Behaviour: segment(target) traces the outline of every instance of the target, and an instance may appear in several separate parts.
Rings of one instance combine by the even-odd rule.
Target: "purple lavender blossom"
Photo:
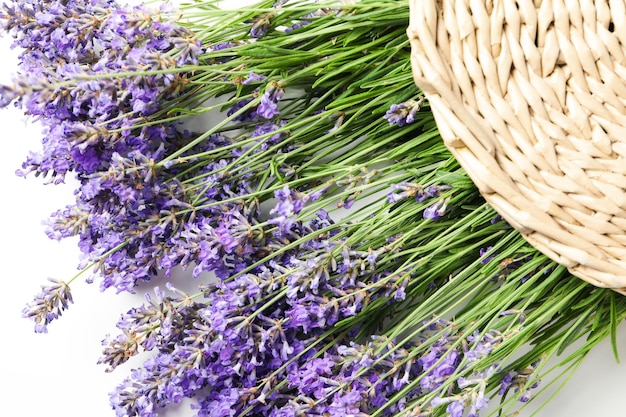
[[[422,388],[428,391],[433,391],[439,387],[451,375],[456,371],[461,359],[461,355],[455,350],[449,351],[443,343],[445,339],[442,339],[441,342],[430,347],[428,353],[420,358],[419,362],[422,367],[427,373],[420,383]]]
[[[495,224],[501,221],[504,221],[504,218],[498,214],[499,215],[494,216],[491,220],[491,224]]]
[[[260,15],[254,18],[252,22],[252,27],[250,31],[250,36],[254,38],[261,38],[265,36],[270,27],[271,23],[271,19],[273,18],[273,14],[269,13]]]
[[[279,83],[274,82],[269,84],[261,98],[261,101],[257,108],[257,114],[266,119],[270,119],[279,114],[278,101],[283,97],[284,91]]]
[[[439,220],[445,213],[447,206],[447,200],[439,200],[424,210],[423,215],[424,219],[429,219],[435,221]]]
[[[495,364],[485,370],[472,372],[468,377],[458,377],[456,383],[459,391],[451,394],[449,389],[445,391],[445,396],[437,396],[431,402],[431,406],[436,407],[447,405],[446,410],[450,415],[478,417],[479,411],[487,407],[488,399],[484,397],[488,379],[493,375],[499,365]],[[469,364],[479,360],[492,352],[504,341],[504,335],[498,331],[492,330],[482,334],[477,331],[467,338],[465,345],[462,349],[448,350],[444,353],[441,352],[442,343],[457,340],[455,335],[448,330],[451,323],[442,321],[434,324],[433,330],[444,329],[444,336],[419,360],[425,364],[442,355],[450,355],[454,352],[458,353],[459,357],[464,357]],[[443,356],[443,360],[439,359],[429,366],[434,370],[441,367],[444,373],[451,371],[449,366],[450,362],[447,356]],[[421,385],[427,390],[438,390],[438,385],[431,379],[432,371],[425,380],[428,386]],[[455,371],[463,371],[459,363]],[[432,348],[439,345],[439,349]],[[423,361],[427,357],[430,361]]]
[[[496,253],[492,253],[493,251],[493,247],[491,246],[486,247],[488,248],[481,248],[479,252],[480,257],[484,257],[485,258],[480,261],[482,265],[483,264],[487,264],[488,263],[498,255]]]
[[[42,286],[40,294],[36,296],[33,302],[28,304],[23,311],[23,317],[31,319],[35,322],[35,332],[40,333],[47,333],[47,325],[57,318],[61,316],[63,311],[67,310],[69,303],[73,303],[69,285],[62,281],[51,278],[47,278],[53,285]]]
[[[391,416],[401,411],[405,403],[427,392],[436,391],[451,374],[459,370],[462,356],[474,351],[478,356],[496,346],[502,335],[496,332],[474,336],[453,349],[449,347],[458,339],[450,322],[441,321],[431,325],[421,337],[428,339],[440,331],[443,337],[431,349],[416,357],[410,352],[414,346],[396,346],[393,341],[377,336],[361,343],[345,338],[324,346],[323,352],[314,347],[305,349],[340,317],[314,325],[315,307],[323,315],[332,316],[332,289],[345,288],[336,294],[345,299],[350,279],[334,273],[314,284],[318,295],[309,287],[300,285],[290,298],[273,298],[281,286],[277,282],[290,268],[272,262],[253,274],[243,274],[229,281],[217,282],[206,289],[204,301],[196,301],[179,292],[176,297],[166,297],[158,290],[155,301],[148,297],[147,304],[126,314],[117,325],[124,334],[107,340],[102,362],[116,367],[125,356],[134,354],[138,347],[155,351],[155,355],[123,382],[111,396],[111,402],[118,415],[151,415],[156,409],[179,401],[185,397],[197,397],[198,416],[229,415],[245,410],[252,415],[362,415],[370,413],[372,408],[384,406],[401,390],[412,384],[413,388],[406,390],[402,400],[388,406],[382,415]],[[458,393],[450,397],[435,399],[432,406],[447,405],[449,412],[460,416],[469,409],[469,415],[474,415],[488,404],[482,393],[485,375],[476,374],[476,380],[459,379]],[[300,280],[313,280],[320,264],[330,268],[331,261],[315,260],[299,270]],[[356,256],[347,249],[343,258]],[[147,336],[138,339],[128,338],[134,334]],[[271,308],[265,304],[273,297]],[[419,379],[427,383],[414,384]]]
[[[303,193],[290,189],[288,185],[285,185],[282,189],[275,191],[274,194],[278,201],[273,209],[270,210],[270,215],[275,215],[269,221],[270,224],[278,225],[280,230],[283,232],[288,232],[294,224],[295,216],[302,210],[309,200],[309,196]]]
[[[277,144],[283,141],[287,136],[287,134],[283,132],[278,133],[274,133],[277,130],[282,126],[287,123],[284,121],[280,121],[279,123],[265,122],[258,124],[255,130],[252,135],[252,137],[256,137],[263,136],[260,140],[261,144],[259,151],[264,151]],[[279,152],[285,152],[289,150],[288,148],[282,150]],[[266,136],[272,133],[273,134],[268,137]]]
[[[247,407],[253,407],[253,412],[265,415],[281,415],[292,411],[322,413],[326,412],[342,415],[349,412],[365,412],[366,398],[380,404],[408,383],[412,371],[416,377],[420,368],[407,366],[393,373],[393,384],[374,384],[380,374],[390,371],[393,363],[409,353],[405,350],[394,352],[391,360],[359,379],[354,379],[358,369],[370,366],[369,354],[375,346],[362,346],[346,342],[326,356],[314,359],[316,348],[304,353],[305,347],[323,333],[327,327],[344,318],[358,313],[359,308],[397,285],[391,280],[365,292],[356,278],[374,274],[374,268],[366,265],[374,261],[381,251],[359,251],[345,248],[338,259],[330,257],[331,249],[342,244],[331,240],[332,234],[321,234],[304,245],[283,256],[281,262],[272,262],[230,280],[218,282],[207,289],[205,300],[181,303],[157,290],[157,299],[148,298],[145,305],[126,314],[118,324],[122,333],[105,341],[104,355],[100,362],[115,367],[140,349],[156,351],[155,357],[133,373],[111,396],[112,406],[122,415],[135,413],[148,415],[158,408],[179,401],[181,397],[199,395],[203,387],[211,386],[211,393],[198,399],[199,415],[211,415],[216,410],[240,412]],[[322,212],[316,221],[307,225],[294,222],[297,233],[310,233],[333,224],[327,214]],[[290,206],[301,201],[292,189],[277,190],[277,198]],[[289,275],[287,282],[290,297],[276,298],[270,309],[265,304],[281,289],[285,274]],[[336,385],[332,380],[335,376],[352,388],[329,395]],[[211,233],[212,228],[197,226],[194,233],[204,241]],[[317,399],[328,398],[313,410],[309,401],[300,402],[303,396]],[[280,379],[291,381],[279,395],[272,390]],[[230,222],[238,216],[237,212],[223,212],[224,222]],[[287,362],[299,358],[275,377],[269,378]],[[320,259],[298,260],[317,253],[325,254]],[[374,345],[391,346],[382,340]],[[158,379],[162,383],[156,388],[152,382]],[[289,212],[301,210],[291,206]],[[336,374],[339,369],[345,369],[345,373]]]
[[[532,390],[539,386],[540,381],[532,380],[533,373],[540,361],[536,361],[523,370],[524,371],[511,370],[505,374],[501,381],[499,395],[504,396],[511,392],[518,395],[518,400],[523,403],[527,402],[531,399],[533,392]]]
[[[523,311],[521,310],[514,309],[510,309],[510,310],[503,311],[498,314],[501,316],[506,316],[517,315],[518,317],[519,323],[522,324],[526,321],[526,317]]]
[[[168,10],[154,11],[143,6],[123,7],[105,0],[63,2],[62,1],[26,1],[0,6],[0,13],[5,29],[15,37],[15,45],[24,49],[19,66],[21,74],[12,87],[2,87],[2,104],[7,105],[11,100],[42,121],[49,132],[49,137],[45,139],[43,152],[27,160],[21,173],[33,172],[37,175],[51,175],[54,182],[60,182],[67,172],[91,173],[98,169],[105,169],[113,152],[122,153],[138,149],[145,153],[154,139],[154,128],[130,129],[121,135],[107,132],[128,127],[159,110],[161,103],[177,95],[184,80],[184,74],[160,74],[127,78],[97,78],[93,77],[120,72],[169,69],[184,64],[196,62],[200,49],[197,41],[190,32],[175,23],[163,21],[158,14]],[[171,138],[172,126],[163,126],[171,132],[160,139],[155,148],[167,137]],[[85,120],[94,122],[86,125]]]
[[[258,74],[256,74],[252,69],[248,74],[246,78],[242,82],[243,85],[246,85],[257,82],[263,81],[267,78],[265,76]]]
[[[356,198],[355,194],[351,194],[344,198],[336,204],[338,208],[343,208],[347,210],[351,209],[354,204],[356,200]]]
[[[463,417],[464,411],[465,411],[465,407],[461,401],[453,401],[448,404],[446,410],[449,414],[450,417]]]
[[[422,202],[430,198],[437,196],[442,192],[450,189],[451,187],[447,185],[431,185],[421,189],[417,192],[415,197],[417,202]]]
[[[29,112],[42,120],[46,129],[42,152],[29,156],[20,173],[52,177],[49,181],[62,182],[69,171],[79,173],[81,182],[76,204],[59,211],[52,216],[47,234],[56,239],[79,235],[79,248],[84,253],[83,266],[95,261],[103,277],[101,288],[115,287],[119,291],[132,291],[139,281],[149,280],[161,269],[167,273],[174,267],[195,264],[194,276],[206,271],[243,270],[254,251],[249,243],[258,236],[254,234],[243,242],[240,238],[249,232],[248,218],[234,225],[236,216],[231,216],[228,224],[205,220],[236,208],[236,204],[193,214],[197,223],[178,213],[194,208],[186,201],[185,190],[178,179],[177,165],[170,164],[163,170],[155,170],[155,163],[179,147],[181,140],[189,140],[173,123],[145,124],[146,120],[166,101],[178,95],[184,83],[184,74],[160,74],[128,78],[116,77],[92,77],[120,72],[168,69],[196,61],[200,51],[198,42],[190,32],[144,6],[122,7],[108,1],[27,1],[0,7],[0,14],[8,17],[7,29],[15,36],[17,44],[26,50],[19,68],[31,78],[18,78],[9,100],[15,100]],[[215,174],[204,178],[216,182],[217,186],[204,188],[203,201],[213,201],[249,193],[245,177],[230,181]],[[211,137],[201,145],[211,150],[223,144],[223,140]],[[223,159],[203,167],[208,173],[228,162]],[[80,29],[84,36],[80,44],[72,34]],[[48,38],[52,39],[55,47],[48,47]],[[51,87],[61,81],[66,87]],[[263,246],[264,242],[261,238],[254,243]]]
[[[308,196],[295,190],[291,190],[287,184],[282,189],[275,191],[274,195],[278,200],[278,202],[274,209],[270,210],[270,214],[278,214],[279,216],[288,217],[296,215],[300,212],[308,201]]]
[[[194,221],[187,221],[181,226],[177,225],[183,218],[175,212],[190,209],[191,205],[185,202],[184,187],[166,169],[153,173],[151,159],[135,151],[132,159],[113,154],[111,168],[106,172],[91,175],[82,185],[77,195],[77,204],[60,211],[53,216],[48,232],[50,237],[59,238],[75,235],[80,237],[79,246],[85,255],[85,262],[98,262],[103,273],[103,288],[114,287],[119,291],[132,291],[137,282],[150,279],[160,268],[168,272],[176,265],[186,267],[195,262],[194,274],[223,268],[225,262],[241,263],[243,259],[253,255],[248,243],[257,238],[256,234],[247,235],[251,227],[247,218],[252,212],[243,215],[239,212],[241,208],[235,205],[227,205],[204,212],[198,211]],[[217,190],[216,198],[230,198],[237,184],[224,185],[228,196],[221,196]],[[210,219],[219,214],[222,219],[221,223]],[[112,251],[116,252],[103,258],[102,255]],[[232,252],[237,246],[237,253]],[[262,240],[255,242],[263,244]]]
[[[491,353],[495,349],[503,342],[504,338],[502,334],[495,331],[487,332],[481,336],[476,330],[473,334],[467,337],[468,342],[472,344],[470,346],[464,353],[465,358],[470,362],[477,361]]]
[[[204,46],[203,61],[211,63],[223,63],[227,62],[232,59],[233,59],[233,55],[230,50],[238,46],[247,44],[250,41],[228,41],[224,42],[221,42]]]
[[[422,97],[417,100],[409,100],[403,103],[397,104],[392,104],[390,108],[386,113],[384,117],[391,125],[396,124],[401,127],[407,124],[412,124],[415,120],[415,116],[420,109],[424,101],[424,97]]]
[[[473,399],[468,416],[469,417],[478,417],[479,415],[478,411],[487,408],[489,404],[489,400],[484,396],[484,390],[481,390]]]
[[[447,185],[430,185],[425,187],[419,184],[404,181],[397,184],[392,184],[390,187],[392,191],[387,194],[387,201],[391,204],[395,203],[406,198],[414,197],[417,202],[421,202],[439,195],[444,191],[451,189],[451,187]]]

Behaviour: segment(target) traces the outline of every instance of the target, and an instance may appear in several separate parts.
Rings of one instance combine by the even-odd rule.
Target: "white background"
[[[76,273],[78,253],[74,240],[58,242],[47,239],[41,223],[50,213],[72,202],[72,186],[43,186],[41,180],[33,177],[19,178],[13,174],[30,150],[39,150],[40,128],[25,121],[20,111],[12,108],[0,110],[0,129],[4,150],[0,154],[0,182],[2,189],[0,216],[2,234],[0,256],[3,267],[4,296],[0,302],[0,314],[4,328],[0,341],[0,376],[3,386],[0,391],[0,415],[27,417],[43,416],[84,417],[114,417],[108,403],[108,394],[131,368],[123,366],[111,374],[104,373],[104,366],[95,364],[101,352],[100,342],[107,333],[115,333],[115,323],[121,313],[143,301],[142,295],[101,293],[96,284],[88,285],[79,278],[72,287],[75,302],[61,319],[51,325],[47,335],[35,334],[31,321],[21,318],[22,308],[37,292],[48,276],[67,280]],[[566,387],[537,415],[548,417],[625,417],[626,413],[623,397],[626,393],[626,365],[616,365],[609,343],[605,341],[593,351]],[[8,39],[0,40],[1,65],[0,81],[7,82],[16,68],[15,51],[10,51]],[[626,362],[626,324],[619,327],[618,341],[622,358]],[[186,417],[194,415],[184,407],[160,414],[166,417]],[[519,417],[531,416],[531,411],[525,410]],[[132,366],[139,366],[140,360],[131,362]]]

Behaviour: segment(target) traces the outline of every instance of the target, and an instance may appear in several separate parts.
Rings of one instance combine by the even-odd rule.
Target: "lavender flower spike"
[[[385,113],[384,119],[388,120],[391,125],[396,124],[400,127],[415,122],[415,114],[420,110],[425,98],[423,96],[416,100],[409,100],[403,103],[397,104],[393,104],[389,110]]]
[[[69,303],[73,303],[70,288],[67,283],[51,278],[47,278],[53,285],[42,286],[42,291],[35,297],[34,301],[26,306],[23,311],[23,317],[31,319],[35,321],[35,332],[40,333],[47,333],[47,325],[55,319],[61,316],[63,311],[67,309]]]

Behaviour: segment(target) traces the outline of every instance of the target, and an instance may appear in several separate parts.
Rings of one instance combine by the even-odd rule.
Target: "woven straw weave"
[[[626,7],[623,0],[600,1],[584,0],[411,0],[411,18],[408,33],[412,46],[412,68],[415,81],[427,97],[445,143],[491,205],[535,247],[570,270],[575,275],[599,287],[609,287],[626,294]]]

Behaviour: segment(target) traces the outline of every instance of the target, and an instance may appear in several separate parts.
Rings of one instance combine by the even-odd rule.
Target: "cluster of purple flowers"
[[[448,201],[445,199],[436,202],[424,210],[423,215],[424,219],[438,220],[445,214],[448,207]]]
[[[279,114],[278,103],[284,94],[284,91],[281,86],[277,83],[270,83],[265,90],[261,98],[261,102],[257,108],[257,114],[266,119],[271,119],[275,116]]]
[[[401,127],[407,124],[414,123],[416,114],[421,108],[425,99],[422,95],[418,100],[411,100],[398,104],[393,104],[383,117],[391,124],[395,124]]]
[[[55,181],[61,181],[68,172],[74,171],[79,181],[75,204],[53,213],[49,221],[48,235],[55,240],[77,235],[84,258],[81,267],[92,266],[101,278],[101,288],[133,292],[138,282],[149,280],[162,270],[167,276],[174,267],[193,267],[193,277],[210,270],[223,279],[247,268],[280,246],[280,234],[267,234],[268,225],[259,227],[260,209],[255,199],[246,198],[256,185],[252,174],[244,169],[233,175],[224,169],[246,152],[243,148],[220,149],[231,144],[230,139],[221,135],[211,135],[174,160],[157,166],[160,161],[194,139],[191,133],[179,130],[175,123],[145,122],[179,92],[179,83],[185,76],[183,72],[148,74],[142,72],[179,67],[196,62],[199,48],[191,33],[144,7],[123,8],[112,2],[76,1],[66,2],[28,2],[4,7],[5,29],[14,34],[18,45],[26,50],[19,68],[42,78],[45,88],[20,89],[21,82],[4,90],[47,127],[43,153],[29,157],[22,174],[34,171],[36,175],[51,174]],[[279,113],[277,105],[284,92],[279,83],[270,82],[250,119],[258,123],[251,136],[260,138],[259,152],[280,143],[286,135],[273,132],[285,123],[275,118]],[[44,51],[46,58],[42,66],[40,38],[50,39],[51,33],[74,33],[78,24],[84,26],[85,39],[82,45],[73,44]],[[56,292],[56,286],[50,286],[25,310],[24,315],[35,319],[39,332],[57,315],[48,314],[46,294]],[[270,223],[280,225],[284,235],[292,233],[291,213],[285,215],[284,204],[276,209],[281,213]],[[264,77],[251,72],[244,84],[263,82]],[[138,71],[137,75],[118,77],[116,73]],[[212,157],[200,161],[195,155],[212,153]],[[93,46],[96,52],[74,55]],[[19,25],[32,18],[37,24]],[[60,66],[56,73],[51,70],[54,65]]]
[[[331,181],[286,183],[296,170],[283,161],[269,167],[275,156],[293,150],[282,109],[285,84],[252,71],[232,83],[243,92],[226,112],[246,134],[232,138],[220,133],[201,135],[182,130],[180,125],[162,120],[169,102],[185,93],[189,79],[184,69],[196,63],[203,48],[191,32],[164,17],[170,10],[151,11],[145,7],[122,7],[109,0],[28,0],[0,6],[0,22],[25,51],[19,67],[23,74],[12,86],[0,87],[0,105],[18,104],[47,128],[42,152],[25,161],[21,175],[31,172],[61,182],[70,171],[77,175],[76,203],[52,214],[47,235],[56,240],[78,235],[83,267],[96,269],[102,288],[133,292],[138,284],[162,273],[167,276],[176,268],[191,268],[194,279],[212,272],[219,280],[201,287],[203,298],[190,296],[167,283],[171,296],[157,288],[144,304],[125,313],[117,325],[121,333],[105,340],[101,362],[111,371],[142,350],[154,354],[111,394],[111,404],[119,417],[154,417],[162,407],[195,397],[197,416],[260,415],[278,417],[309,415],[365,416],[378,408],[382,415],[393,415],[410,407],[417,409],[446,406],[451,416],[473,415],[486,406],[485,383],[490,371],[474,371],[470,365],[495,349],[506,337],[496,331],[462,336],[451,322],[436,320],[424,329],[417,342],[400,344],[383,336],[364,337],[360,332],[371,324],[360,314],[375,305],[392,310],[406,299],[411,272],[390,240],[379,236],[364,237],[357,246],[322,208],[310,219],[299,215],[332,189],[342,196],[338,206],[348,209],[378,171],[362,167]],[[68,284],[54,281],[24,311],[41,333],[72,301]],[[438,220],[447,210],[447,185],[426,186],[406,182],[392,186],[389,203],[412,197],[419,203],[436,200],[422,212],[425,218]],[[424,99],[394,105],[384,118],[394,125],[411,124]],[[250,37],[266,37],[273,15],[265,14],[251,21]],[[229,42],[206,48],[208,54],[237,45]],[[323,10],[304,16],[298,25],[330,12]],[[437,396],[430,404],[413,403],[428,393]],[[508,388],[521,386],[519,375],[511,375]],[[452,384],[448,378],[460,372],[468,377]],[[249,156],[267,155],[248,163]],[[278,179],[268,186],[270,173]]]
[[[200,401],[199,415],[232,415],[249,407],[264,415],[288,415],[306,406],[303,395],[311,396],[313,392],[294,393],[310,376],[312,362],[323,367],[321,360],[332,361],[329,356],[309,362],[322,352],[323,345],[315,347],[323,338],[328,328],[346,318],[355,316],[367,304],[398,291],[405,284],[383,276],[375,270],[375,260],[385,249],[364,252],[347,247],[331,233],[318,233],[317,236],[246,273],[211,284],[205,291],[205,302],[194,301],[184,296],[168,299],[159,291],[156,300],[149,299],[147,304],[126,314],[117,326],[123,331],[119,336],[107,340],[102,362],[114,368],[141,349],[158,351],[154,359],[148,362],[112,394],[112,402],[119,416],[154,416],[157,409],[186,397],[199,396],[202,389],[210,388],[210,394]],[[320,212],[317,219],[306,224],[294,222],[282,230],[275,242],[268,238],[267,248],[280,247],[280,240],[315,234],[333,224],[326,212]],[[331,411],[344,415],[341,411],[355,408],[363,400],[347,394],[355,388],[354,381],[346,379],[344,388],[326,406]],[[317,394],[330,392],[336,387],[324,377]],[[338,348],[335,360],[345,361],[346,351]],[[290,385],[284,386],[278,383],[288,377]],[[159,387],[152,387],[149,381],[160,381]],[[367,280],[376,285],[364,285]],[[399,384],[390,393],[401,388]]]
[[[254,232],[247,235],[257,213],[240,202],[196,210],[190,200],[190,190],[194,190],[193,200],[202,203],[221,201],[249,193],[246,175],[229,178],[219,170],[236,157],[236,149],[203,165],[199,171],[185,175],[186,169],[173,162],[160,169],[155,164],[193,139],[190,133],[179,131],[177,124],[149,119],[181,91],[186,76],[184,72],[166,71],[197,62],[200,46],[191,33],[162,15],[168,12],[165,4],[159,12],[142,6],[122,7],[111,1],[72,0],[68,1],[26,1],[3,5],[0,13],[5,30],[13,34],[17,46],[24,49],[20,64],[20,77],[13,86],[4,86],[2,92],[4,105],[14,101],[46,127],[42,153],[30,156],[24,164],[22,174],[51,175],[55,182],[61,182],[68,172],[75,172],[80,183],[75,204],[53,214],[49,223],[49,237],[59,239],[78,234],[80,247],[85,256],[83,266],[93,264],[103,277],[102,288],[115,287],[119,291],[131,291],[138,281],[150,279],[157,271],[195,264],[195,276],[205,270],[229,271],[254,251],[245,242],[255,240]],[[214,134],[186,153],[207,152],[228,144],[226,138]],[[32,307],[24,314],[36,318],[47,313]]]
[[[148,117],[160,109],[159,103],[177,95],[185,77],[177,72],[119,77],[116,73],[173,69],[184,64],[195,62],[200,51],[199,45],[190,32],[160,15],[168,11],[164,8],[159,12],[142,7],[122,7],[111,1],[84,0],[52,1],[27,0],[4,3],[0,8],[1,29],[13,35],[15,46],[21,48],[18,77],[13,85],[0,87],[0,105],[6,106],[13,102],[44,127],[43,151],[29,156],[18,174],[50,175],[52,182],[62,182],[68,172],[76,172],[80,183],[76,204],[58,212],[53,218],[50,235],[57,238],[81,235],[81,250],[98,260],[98,266],[111,277],[110,266],[114,258],[136,270],[139,277],[151,266],[134,264],[123,256],[133,256],[132,245],[106,259],[110,250],[124,245],[128,236],[141,230],[140,225],[159,212],[154,203],[172,204],[181,189],[174,184],[165,185],[152,178],[150,166],[164,155],[181,137],[172,123],[145,123]],[[68,305],[69,287],[64,283],[58,292],[59,283],[46,288],[24,312],[25,316],[33,318],[37,324],[36,330],[40,331]],[[125,280],[114,278],[106,286]]]
[[[271,25],[271,19],[273,18],[273,14],[269,13],[266,13],[255,17],[252,22],[252,26],[250,32],[250,36],[254,38],[262,38],[266,34],[269,29]]]
[[[455,384],[450,384],[449,378],[491,352],[506,338],[495,330],[482,335],[477,332],[464,339],[454,331],[453,323],[441,320],[429,324],[418,338],[429,347],[416,356],[411,350],[420,344],[400,346],[383,336],[373,336],[367,341],[359,343],[352,340],[357,328],[347,329],[338,336],[329,337],[325,335],[327,329],[347,315],[356,314],[343,308],[346,293],[359,294],[361,302],[371,302],[376,296],[376,291],[365,291],[346,283],[345,273],[329,270],[330,276],[302,274],[308,267],[287,267],[275,265],[262,268],[257,274],[244,274],[232,280],[218,282],[205,289],[205,301],[195,301],[179,291],[174,297],[167,297],[157,289],[157,298],[123,316],[118,325],[122,334],[104,341],[105,349],[101,362],[114,368],[141,349],[157,352],[110,396],[118,416],[156,417],[158,409],[187,397],[196,398],[198,416],[266,415],[279,417],[305,415],[368,415],[373,409],[383,409],[382,415],[393,415],[410,407],[426,409],[426,404],[414,405],[411,401],[430,392],[439,394],[429,407],[446,405],[451,416],[460,417],[468,409],[471,417],[488,404],[484,394],[487,378],[497,366],[487,371],[469,372]],[[401,391],[405,394],[399,401],[389,402],[392,397]]]
[[[115,154],[108,171],[87,176],[77,195],[77,203],[54,214],[50,220],[48,233],[50,237],[59,239],[74,235],[79,235],[79,246],[85,257],[84,265],[95,264],[102,278],[102,289],[113,287],[120,291],[132,291],[139,281],[148,280],[159,271],[165,271],[167,276],[174,267],[194,267],[193,276],[197,277],[201,272],[212,271],[222,278],[239,271],[255,261],[260,253],[268,253],[264,227],[258,226],[259,208],[254,202],[235,201],[230,203],[220,203],[249,194],[250,186],[245,176],[227,176],[221,169],[230,161],[226,159],[203,163],[192,179],[187,179],[178,164],[156,169],[153,161],[140,154],[132,154],[125,158]],[[199,152],[211,150],[226,143],[222,136],[216,135],[204,140]],[[196,203],[189,197],[192,189]]]
[[[233,120],[244,122],[257,122],[266,123],[266,126],[280,114],[280,110],[278,104],[285,92],[281,83],[273,81],[268,83],[257,106],[252,106],[243,112],[244,107],[249,106],[253,99],[251,98],[241,100],[234,105],[228,110],[227,115],[230,116],[240,112]],[[266,79],[262,76],[251,72],[241,83],[245,85],[253,84]],[[259,89],[255,88],[254,94],[259,95]]]
[[[404,199],[412,197],[418,202],[424,202],[439,196],[445,191],[449,190],[451,187],[447,185],[430,185],[425,187],[419,184],[404,181],[398,184],[392,184],[390,188],[392,191],[387,194],[387,201],[392,204]],[[424,219],[438,220],[444,215],[448,207],[448,198],[440,198],[426,208],[423,212]]]
[[[512,370],[506,373],[506,374],[501,381],[499,394],[503,396],[510,392],[523,394],[519,397],[519,401],[524,402],[528,402],[532,398],[533,390],[539,386],[540,382],[534,379],[534,374],[536,369],[539,364],[539,361],[533,363],[528,367],[522,370]]]
[[[29,156],[23,167],[23,173],[34,172],[38,175],[50,175],[59,183],[69,171],[88,174],[107,169],[114,154],[125,156],[131,152],[140,153],[149,158],[157,159],[174,141],[174,127],[167,123],[144,123],[148,117],[161,109],[161,104],[179,94],[186,81],[186,75],[172,70],[182,65],[195,63],[201,50],[199,43],[190,32],[162,15],[169,11],[165,5],[158,11],[142,6],[122,7],[108,0],[88,0],[52,1],[27,0],[11,2],[0,7],[0,20],[3,29],[14,36],[16,46],[25,50],[20,56],[20,76],[13,85],[0,87],[0,105],[19,104],[46,128],[43,152]],[[153,73],[122,77],[115,74],[153,71]]]
[[[25,317],[35,320],[35,332],[42,333],[46,333],[48,324],[61,316],[63,311],[67,309],[69,304],[73,302],[69,286],[64,282],[51,278],[47,279],[52,282],[52,285],[42,287],[42,291],[32,304],[27,305],[23,312]]]
[[[404,199],[412,197],[418,202],[423,202],[428,199],[436,197],[443,191],[450,189],[450,187],[446,185],[430,185],[425,187],[419,184],[404,181],[397,184],[392,184],[390,188],[392,191],[387,194],[387,201],[392,204]]]

